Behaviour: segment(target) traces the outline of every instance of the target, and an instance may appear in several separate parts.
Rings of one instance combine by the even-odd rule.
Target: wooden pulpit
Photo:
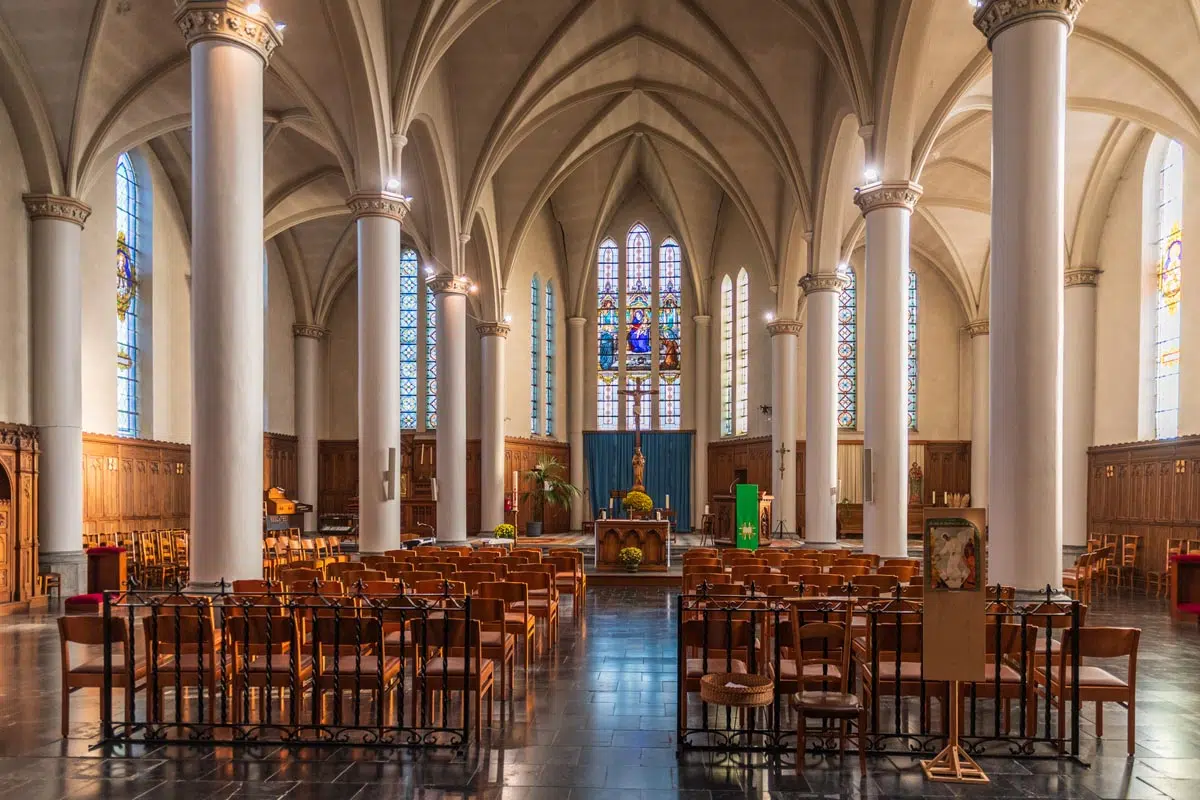
[[[714,516],[714,540],[717,545],[735,546],[736,542],[736,512],[736,496],[732,494],[716,494],[711,497],[712,512]],[[760,490],[758,505],[760,539],[764,541],[771,539],[773,500],[773,496]]]

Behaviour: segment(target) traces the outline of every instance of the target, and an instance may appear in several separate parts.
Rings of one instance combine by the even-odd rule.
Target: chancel
[[[1195,667],[1200,646],[1200,317],[1192,312],[1187,237],[1200,227],[1200,5],[1189,0],[0,0],[0,558],[1,795],[130,798],[268,796],[643,797],[1197,797]]]

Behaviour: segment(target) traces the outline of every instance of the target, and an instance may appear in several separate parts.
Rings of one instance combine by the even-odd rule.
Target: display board
[[[985,679],[986,547],[986,510],[977,508],[925,508],[923,520],[924,581],[923,649],[924,675],[927,680],[950,681],[981,681]]]

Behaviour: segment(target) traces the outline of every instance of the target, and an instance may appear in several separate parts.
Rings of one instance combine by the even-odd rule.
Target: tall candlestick
[[[666,493],[665,498],[665,508],[669,510],[670,508],[670,495]]]

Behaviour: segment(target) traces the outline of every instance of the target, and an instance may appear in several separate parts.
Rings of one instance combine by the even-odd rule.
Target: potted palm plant
[[[574,497],[581,495],[581,490],[569,482],[564,465],[552,456],[543,455],[533,467],[525,472],[523,476],[528,488],[522,495],[522,499],[532,500],[532,520],[526,522],[526,536],[540,536],[543,530],[547,505],[554,507],[569,507]]]

